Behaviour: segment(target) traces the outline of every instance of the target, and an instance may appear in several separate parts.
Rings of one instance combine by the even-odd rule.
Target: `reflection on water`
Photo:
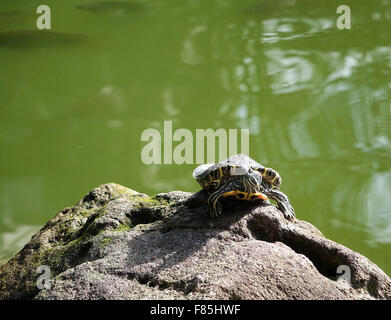
[[[13,228],[11,232],[5,232],[3,231],[0,235],[0,264],[15,253],[15,249],[18,250],[22,249],[26,243],[30,240],[32,234],[38,231],[42,226],[26,225],[18,225]]]
[[[11,11],[0,11],[0,26],[2,25],[6,25],[12,23],[16,21],[20,21],[20,20],[24,15],[23,11],[13,10]]]
[[[182,59],[183,62],[190,65],[195,65],[199,64],[202,60],[201,54],[197,52],[194,46],[193,40],[197,37],[197,35],[206,30],[206,26],[196,26],[194,29],[190,30],[190,33],[186,38],[183,44],[183,48],[181,53]]]
[[[293,40],[302,38],[306,38],[314,36],[320,36],[320,34],[331,30],[335,27],[333,20],[324,18],[322,19],[312,19],[304,17],[299,18],[276,18],[264,20],[262,24],[262,35],[259,40],[263,43],[274,43],[279,42],[285,40]]]
[[[239,1],[227,0],[154,2],[159,10],[134,18],[132,3],[111,1],[87,3],[75,0],[68,6],[61,4],[67,18],[78,12],[84,20],[75,20],[72,29],[64,27],[58,33],[71,34],[81,33],[101,44],[93,49],[73,47],[74,51],[62,54],[55,52],[45,58],[32,55],[29,60],[16,60],[0,45],[2,59],[9,59],[5,71],[11,77],[6,81],[0,79],[3,90],[0,96],[0,147],[7,148],[8,154],[0,153],[0,187],[9,196],[1,198],[4,208],[12,209],[15,226],[23,226],[27,209],[18,205],[17,190],[9,183],[16,180],[22,190],[26,190],[33,177],[40,176],[41,200],[31,204],[38,225],[49,219],[53,214],[98,184],[113,181],[150,194],[175,190],[195,191],[199,188],[190,175],[196,165],[143,165],[140,159],[140,133],[147,128],[155,128],[162,132],[163,120],[172,120],[174,129],[187,128],[194,133],[196,128],[250,128],[250,155],[258,161],[279,171],[283,179],[282,189],[290,197],[299,218],[312,222],[327,236],[367,255],[391,275],[391,200],[388,196],[391,192],[391,49],[388,30],[391,25],[391,1],[354,1],[352,30],[343,31],[335,29],[336,11],[339,1],[301,1],[289,0]],[[104,20],[106,16],[128,11],[132,19]],[[30,48],[26,39],[19,38],[21,52]],[[74,7],[81,7],[98,15],[85,14]],[[39,79],[33,76],[39,71],[43,76]],[[33,157],[26,162],[25,153]],[[19,77],[12,76],[17,69]]]
[[[38,231],[41,226],[35,225],[34,213],[36,214],[32,208],[41,206],[44,202],[44,196],[42,193],[42,182],[40,178],[32,179],[26,177],[22,180],[5,181],[1,178],[0,192],[1,190],[0,201],[0,209],[1,213],[0,218],[0,263],[14,254],[16,250],[20,250],[30,239],[32,234]],[[18,211],[24,212],[30,215],[25,218],[24,221],[18,221],[17,216]],[[10,204],[13,202],[12,207]]]
[[[0,32],[0,46],[14,48],[22,49],[35,48],[40,48],[54,46],[74,45],[83,43],[86,41],[86,37],[82,35],[61,33],[50,31],[26,30],[14,30],[10,31]]]
[[[133,13],[145,10],[145,6],[143,4],[135,2],[115,1],[102,1],[100,2],[95,2],[83,3],[76,6],[76,8],[88,11],[92,13],[103,15],[108,15],[116,17],[116,18]]]
[[[369,184],[368,193],[366,196],[366,201],[367,199],[364,215],[367,214],[366,219],[366,226],[369,234],[368,243],[375,248],[377,243],[390,243],[391,235],[391,223],[390,219],[391,213],[391,200],[390,196],[391,184],[391,171],[387,172],[382,172],[376,173],[370,177]]]

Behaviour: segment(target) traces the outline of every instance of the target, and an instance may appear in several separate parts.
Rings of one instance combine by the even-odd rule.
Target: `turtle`
[[[208,194],[208,205],[211,216],[216,217],[222,214],[221,198],[229,197],[233,197],[240,200],[251,201],[259,201],[269,203],[269,199],[276,201],[278,207],[287,219],[292,220],[295,216],[295,212],[287,196],[279,190],[282,180],[278,172],[271,168],[267,168],[257,162],[244,154],[237,154],[215,164],[203,164],[198,166],[193,172],[193,176],[195,179]]]

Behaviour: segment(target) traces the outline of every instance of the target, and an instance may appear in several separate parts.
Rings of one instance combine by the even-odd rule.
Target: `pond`
[[[90,0],[44,1],[51,8],[51,30],[38,30],[36,9],[43,3],[35,0],[2,0],[0,7],[0,260],[4,261],[20,250],[33,234],[60,210],[75,203],[91,189],[103,183],[115,182],[149,195],[176,190],[195,192],[201,188],[192,177],[192,171],[197,166],[195,154],[191,163],[145,164],[140,154],[147,143],[140,138],[146,129],[155,129],[162,134],[162,154],[164,150],[164,121],[169,121],[173,131],[183,128],[195,135],[197,129],[238,129],[248,129],[248,150],[251,157],[266,166],[276,169],[283,178],[281,190],[289,196],[298,217],[315,225],[327,237],[365,255],[391,276],[391,35],[391,1],[342,1],[351,8],[351,29],[340,30],[336,27],[338,0],[194,0],[98,1]],[[173,149],[179,142],[172,141]]]

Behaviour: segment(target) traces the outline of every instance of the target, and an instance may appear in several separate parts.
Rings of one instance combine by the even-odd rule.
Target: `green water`
[[[62,208],[72,205],[91,189],[103,183],[114,182],[151,195],[172,190],[196,191],[200,188],[191,176],[196,164],[146,165],[141,160],[141,150],[146,143],[141,141],[141,133],[150,127],[163,132],[163,120],[172,121],[173,129],[186,128],[195,133],[196,129],[249,129],[250,156],[265,165],[277,169],[283,178],[282,190],[289,196],[299,218],[311,222],[328,237],[365,255],[391,275],[391,99],[391,1],[342,1],[351,7],[352,30],[338,30],[336,9],[342,2],[330,0],[163,0],[139,1],[137,6],[117,2],[82,5],[92,0],[44,1],[51,9],[52,34],[37,31],[35,10],[43,2],[32,0],[1,0],[0,10],[0,260],[6,260],[21,249],[33,234]]]

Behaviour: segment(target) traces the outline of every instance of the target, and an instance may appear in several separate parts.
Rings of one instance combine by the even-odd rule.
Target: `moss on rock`
[[[49,265],[53,277],[80,262],[79,256],[91,246],[91,239],[99,234],[109,230],[118,231],[130,230],[129,221],[124,218],[122,222],[114,217],[105,217],[107,204],[118,199],[124,199],[139,212],[146,208],[158,208],[163,205],[167,205],[167,201],[159,201],[117,184],[106,184],[94,189],[75,205],[64,209],[52,219],[38,232],[33,236],[31,241],[14,257],[0,266],[0,299],[21,298],[32,298],[38,291],[36,283],[38,277],[37,268],[41,265]],[[108,245],[112,239],[105,237],[101,242],[102,247]]]

